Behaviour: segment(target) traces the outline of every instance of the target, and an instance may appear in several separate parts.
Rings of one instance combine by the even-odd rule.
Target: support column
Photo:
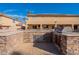
[[[57,27],[57,24],[55,24],[55,27]]]
[[[44,29],[42,27],[42,24],[40,24],[40,29]]]
[[[74,31],[74,24],[72,24],[72,28]]]
[[[37,29],[39,29],[38,25],[36,25],[37,27]]]
[[[55,19],[54,23],[55,21],[55,27],[57,27],[57,21]]]
[[[39,25],[37,25],[37,29],[39,29]]]

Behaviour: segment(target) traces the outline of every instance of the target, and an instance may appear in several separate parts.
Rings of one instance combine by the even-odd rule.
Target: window
[[[78,26],[76,25],[74,25],[74,30],[77,30],[78,28]]]
[[[33,25],[33,29],[37,29],[37,26],[35,25]]]

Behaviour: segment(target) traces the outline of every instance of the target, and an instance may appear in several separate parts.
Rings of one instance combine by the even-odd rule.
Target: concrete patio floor
[[[50,43],[26,43],[22,44],[16,47],[18,48],[14,50],[17,51],[21,53],[21,54],[28,55],[60,55],[60,53],[57,48],[56,48],[54,44]]]

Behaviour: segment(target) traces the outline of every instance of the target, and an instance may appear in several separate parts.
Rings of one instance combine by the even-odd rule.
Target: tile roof
[[[29,14],[26,16],[31,17],[79,17],[79,15],[69,14]]]

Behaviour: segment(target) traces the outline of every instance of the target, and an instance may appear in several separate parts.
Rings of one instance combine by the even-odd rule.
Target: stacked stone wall
[[[53,39],[52,40],[57,47],[61,53],[71,55],[79,55],[79,36],[75,36],[74,34],[74,36],[70,36],[64,35],[60,33],[61,34],[57,33],[54,33],[53,31]]]
[[[52,35],[51,31],[38,30],[36,31],[25,31],[24,33],[24,37],[23,41],[27,43],[31,42],[32,43],[35,41],[40,43],[45,42],[50,42],[50,39],[52,39]]]
[[[12,35],[4,36],[0,36],[0,54],[4,55],[12,53],[16,48],[17,50],[18,42],[19,44],[23,42],[22,39],[23,41],[23,33],[21,32],[19,33],[17,33]]]

